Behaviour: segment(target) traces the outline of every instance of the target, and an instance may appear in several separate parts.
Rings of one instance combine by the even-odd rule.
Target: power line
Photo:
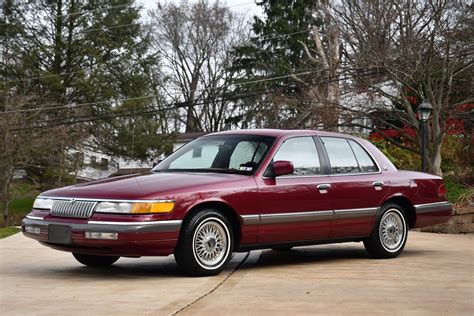
[[[173,103],[169,104],[167,108],[154,109],[146,108],[139,112],[135,112],[132,110],[125,110],[118,113],[114,113],[110,112],[105,114],[101,116],[82,116],[70,117],[73,119],[77,118],[81,118],[81,120],[78,120],[66,122],[58,122],[58,124],[46,126],[30,126],[22,128],[10,129],[10,131],[16,131],[32,129],[48,129],[60,126],[71,125],[82,123],[85,123],[103,120],[107,120],[120,117],[141,116],[151,114],[155,114],[164,111],[174,110],[188,106],[182,102],[180,103]],[[254,93],[245,95],[239,95],[233,96],[229,98],[224,98],[215,101],[220,102],[229,101],[239,99],[256,96],[272,93],[277,91],[264,90],[264,91],[258,93]],[[345,80],[348,79],[344,77],[332,78],[334,79],[327,80],[323,83],[327,83]],[[203,105],[209,102],[205,100],[198,102],[194,102],[193,106],[199,105]],[[47,123],[53,121],[57,121],[61,119],[53,119],[48,121],[42,121],[42,123]],[[363,76],[368,76],[373,74],[377,72],[373,72],[364,74]]]
[[[32,129],[47,129],[65,125],[71,125],[80,123],[84,123],[102,120],[108,120],[113,118],[135,116],[142,116],[150,114],[154,114],[165,111],[175,110],[181,108],[188,106],[183,103],[171,103],[165,108],[154,109],[146,108],[139,112],[131,110],[127,110],[116,113],[109,112],[104,115],[94,116],[76,117],[72,117],[72,119],[77,118],[81,118],[81,120],[78,120],[66,122],[58,122],[58,124],[45,126],[44,125],[30,126],[22,128],[18,128],[10,129],[10,131],[16,131]],[[267,94],[270,92],[268,91],[263,91],[263,92],[244,95],[238,95],[228,98],[224,98],[215,101],[221,102],[244,98]],[[203,105],[209,102],[203,100],[200,102],[196,102],[192,105]],[[42,121],[42,123],[54,122],[61,119],[53,119],[48,121]]]
[[[26,81],[41,79],[58,77],[70,75],[82,72],[82,70],[77,71],[67,72],[57,74],[53,74],[41,76],[32,77],[23,79],[19,79],[0,81],[0,83],[24,82],[28,82]],[[253,39],[258,39],[260,42],[282,38],[290,36],[309,32],[311,30],[305,30],[301,31],[298,31],[290,33],[282,34],[278,36],[270,36],[261,38],[257,37],[253,37]],[[95,68],[98,70],[106,69],[107,67],[105,66],[103,67]],[[134,23],[130,23],[128,24],[124,24],[125,26],[136,25],[138,25]],[[93,29],[89,31],[100,30],[105,30],[103,29]],[[114,27],[110,26],[109,29]]]
[[[156,94],[151,94],[137,97],[116,99],[104,101],[90,102],[86,103],[82,103],[74,105],[62,105],[58,106],[41,108],[41,107],[49,104],[43,104],[37,105],[37,107],[33,109],[25,109],[9,111],[1,112],[3,114],[13,113],[28,112],[32,112],[40,110],[45,111],[43,110],[66,109],[71,109],[84,106],[89,106],[108,103],[115,102],[133,101],[147,99],[161,96]],[[318,70],[307,71],[298,73],[292,73],[287,75],[267,78],[234,83],[227,85],[217,87],[213,87],[206,89],[198,89],[192,91],[194,92],[201,92],[205,91],[216,90],[226,88],[233,86],[240,86],[249,84],[265,82],[287,78],[315,73],[320,72],[326,71],[318,69]]]

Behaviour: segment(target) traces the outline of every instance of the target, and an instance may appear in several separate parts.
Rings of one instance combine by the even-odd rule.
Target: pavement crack
[[[201,296],[197,298],[193,301],[182,307],[178,310],[171,314],[173,316],[178,314],[190,307],[201,300],[208,296],[214,292],[224,284],[238,269],[242,266],[249,256],[250,252],[247,252],[245,256],[242,260],[225,278],[214,287],[210,290]]]

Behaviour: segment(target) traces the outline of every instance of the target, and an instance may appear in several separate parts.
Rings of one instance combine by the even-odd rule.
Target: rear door
[[[292,241],[312,240],[328,238],[333,217],[330,192],[327,188],[329,179],[328,175],[324,175],[321,169],[321,158],[312,136],[303,136],[286,139],[281,145],[273,157],[272,161],[284,160],[292,162],[295,170],[294,174],[273,178],[265,177],[256,179],[258,186],[261,211],[260,215],[261,221],[259,228],[259,243],[274,243]]]
[[[375,217],[378,207],[388,193],[389,189],[389,181],[385,178],[376,162],[364,147],[357,141],[349,138],[339,137],[320,137],[330,167],[329,181],[331,185],[331,195],[332,193],[335,216],[330,237],[368,236],[373,228]]]

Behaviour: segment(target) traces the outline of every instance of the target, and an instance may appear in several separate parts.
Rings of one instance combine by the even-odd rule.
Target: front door
[[[274,178],[264,178],[257,179],[261,211],[260,215],[259,238],[259,243],[274,243],[290,241],[298,241],[324,239],[329,237],[333,216],[331,196],[331,190],[328,190],[329,177],[322,174],[321,165],[321,158],[312,136],[287,138],[281,145],[271,161],[285,160],[292,162],[295,170],[293,174]]]
[[[335,216],[331,233],[332,238],[355,236],[360,237],[367,236],[371,233],[374,223],[376,213],[380,204],[388,193],[389,189],[389,180],[384,178],[383,174],[375,162],[361,144],[352,139],[340,137],[321,137],[322,144],[326,151],[331,169],[330,180]]]

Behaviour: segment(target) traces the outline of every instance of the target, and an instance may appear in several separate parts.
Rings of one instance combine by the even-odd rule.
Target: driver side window
[[[287,140],[283,143],[274,157],[273,161],[283,160],[292,162],[294,167],[294,172],[291,176],[313,175],[317,175],[321,173],[320,163],[316,146],[312,137],[295,137]]]

